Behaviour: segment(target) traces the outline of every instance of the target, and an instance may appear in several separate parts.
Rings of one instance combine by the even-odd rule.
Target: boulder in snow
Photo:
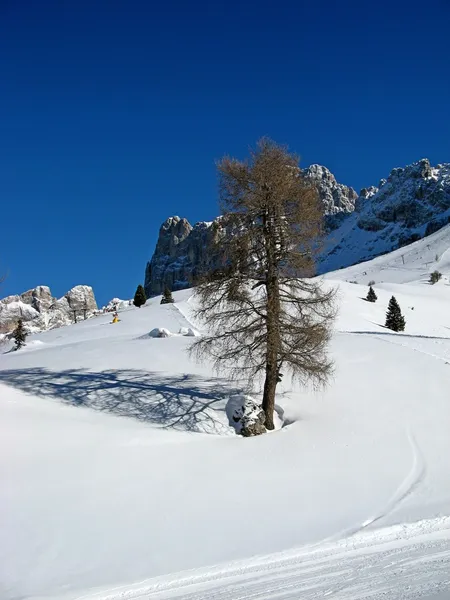
[[[148,337],[157,338],[166,338],[171,336],[172,335],[170,331],[164,328],[155,328],[149,332]]]
[[[236,430],[240,434],[245,437],[249,437],[262,434],[266,432],[265,424],[265,414],[261,407],[252,397],[241,394],[231,396],[226,406],[227,415],[230,423]]]

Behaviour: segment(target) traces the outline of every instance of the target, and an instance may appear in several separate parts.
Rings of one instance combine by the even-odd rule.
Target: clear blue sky
[[[434,162],[450,162],[450,0],[369,2],[231,0],[150,2],[146,0],[0,0],[0,184],[1,222],[0,270],[9,274],[0,291],[1,297],[46,283],[58,297],[78,283],[92,285],[100,305],[114,296],[130,297],[143,279],[146,261],[151,257],[161,222],[170,215],[186,216],[192,222],[211,219],[217,215],[215,160],[227,153],[243,157],[257,138],[266,134],[300,154],[304,166],[314,162],[328,166],[340,181],[356,188],[376,183],[393,168],[427,156]]]

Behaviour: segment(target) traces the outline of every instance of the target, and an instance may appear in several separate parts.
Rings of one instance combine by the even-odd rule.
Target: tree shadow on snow
[[[431,336],[427,335],[415,334],[408,334],[401,332],[395,332],[391,330],[387,331],[343,331],[342,333],[354,334],[361,335],[378,335],[395,336],[409,338],[431,339],[436,340],[450,340],[450,337]],[[379,325],[387,329],[389,328]]]
[[[224,416],[224,399],[240,390],[231,388],[227,383],[218,379],[207,379],[197,375],[185,374],[175,375],[137,370],[107,370],[99,372],[93,372],[82,369],[74,369],[62,371],[51,371],[44,368],[32,368],[0,371],[0,381],[24,392],[46,398],[55,399],[69,405],[86,407],[120,416],[132,418],[157,425],[161,427],[194,432],[221,433],[227,420]]]

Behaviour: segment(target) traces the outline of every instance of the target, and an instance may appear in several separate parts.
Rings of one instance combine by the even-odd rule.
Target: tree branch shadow
[[[0,381],[21,391],[45,398],[55,399],[69,405],[87,407],[96,410],[153,424],[162,428],[169,428],[185,431],[209,433],[220,433],[227,429],[228,420],[225,413],[226,398],[242,390],[232,388],[227,382],[216,378],[207,379],[197,375],[187,374],[176,375],[138,370],[109,370],[94,372],[83,369],[74,369],[62,371],[53,371],[43,368],[32,368],[0,371]]]

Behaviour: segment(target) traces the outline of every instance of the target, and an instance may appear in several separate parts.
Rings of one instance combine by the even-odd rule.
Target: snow
[[[3,484],[0,489],[0,595],[1,599],[121,600],[181,598],[195,600],[250,598],[428,599],[450,598],[450,480],[448,473],[450,407],[448,397],[450,352],[448,227],[403,250],[405,263],[396,252],[326,276],[326,284],[338,288],[340,308],[330,352],[337,363],[333,382],[325,391],[300,388],[285,376],[276,399],[285,426],[264,436],[245,439],[237,435],[228,417],[230,399],[243,393],[244,384],[213,376],[209,365],[192,362],[187,351],[194,339],[180,330],[196,329],[192,291],[174,292],[175,305],[159,305],[159,299],[150,299],[144,307],[123,311],[120,322],[112,326],[109,314],[27,338],[28,347],[9,354],[6,341],[0,356],[0,467]],[[383,328],[386,305],[394,293],[406,318],[406,332],[397,334]],[[364,301],[368,278],[376,280],[377,303]],[[434,287],[427,283],[427,273],[437,268],[444,276]],[[153,329],[179,333],[160,340],[147,338]],[[433,252],[440,260],[426,265]]]

